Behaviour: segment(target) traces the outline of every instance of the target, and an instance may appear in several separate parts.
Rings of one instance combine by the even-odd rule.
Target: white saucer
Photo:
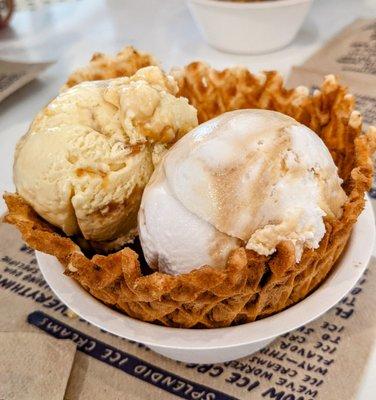
[[[347,247],[335,269],[328,278],[315,292],[299,303],[275,315],[250,323],[233,327],[213,329],[184,329],[163,327],[139,321],[126,316],[106,306],[88,293],[75,281],[63,275],[63,267],[55,257],[38,252],[36,254],[40,269],[44,277],[57,297],[82,318],[96,326],[121,337],[145,344],[155,351],[170,358],[185,362],[200,363],[211,363],[228,361],[248,355],[264,346],[278,336],[303,325],[318,317],[340,301],[356,283],[366,268],[374,247],[375,237],[375,222],[371,204],[367,197],[366,207],[358,219]]]

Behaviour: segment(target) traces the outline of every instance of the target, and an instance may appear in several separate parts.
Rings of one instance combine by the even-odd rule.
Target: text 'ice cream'
[[[341,186],[342,181],[338,176],[337,169],[327,148],[320,138],[308,128],[287,116],[276,112],[264,110],[239,110],[224,114],[197,127],[172,147],[162,160],[145,189],[139,213],[139,231],[142,247],[147,261],[151,267],[172,274],[186,273],[203,265],[223,268],[231,250],[242,245],[263,255],[271,255],[281,241],[290,240],[295,246],[296,262],[300,261],[304,247],[317,248],[325,233],[324,216],[341,216],[346,196]]]
[[[37,115],[27,134],[22,138],[17,147],[14,166],[14,179],[17,191],[41,216],[54,225],[61,228],[67,235],[82,234],[84,238],[94,241],[109,241],[121,238],[125,239],[135,233],[138,211],[142,192],[163,152],[174,142],[197,125],[196,111],[185,98],[176,98],[178,87],[172,77],[166,75],[157,67],[147,67],[140,70],[133,76],[104,81],[84,82],[62,93]]]

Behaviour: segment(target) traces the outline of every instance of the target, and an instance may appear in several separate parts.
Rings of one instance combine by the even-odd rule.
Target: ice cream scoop
[[[174,142],[197,125],[196,111],[185,98],[176,97],[178,87],[172,77],[165,75],[157,66],[140,69],[133,77],[102,81],[84,82],[62,93],[37,115],[28,132],[20,141],[16,150],[14,166],[14,181],[18,192],[34,209],[41,216],[52,224],[60,228],[68,235],[79,234],[91,241],[119,241],[135,234],[137,223],[137,214],[143,190],[163,152]]]
[[[152,176],[144,192],[139,213],[139,231],[142,247],[147,261],[151,267],[172,274],[186,273],[204,265],[223,267],[232,249],[243,246],[262,255],[271,255],[281,241],[288,240],[294,244],[296,261],[300,261],[304,247],[316,249],[325,233],[324,216],[340,217],[346,199],[337,170],[329,151],[320,138],[311,130],[290,117],[273,111],[248,109],[226,113],[199,126],[184,137],[170,149]]]

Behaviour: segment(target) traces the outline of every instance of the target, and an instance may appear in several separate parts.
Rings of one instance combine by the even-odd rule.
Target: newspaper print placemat
[[[14,92],[34,79],[44,70],[52,64],[52,62],[38,63],[27,63],[13,62],[4,60],[0,60],[0,102]]]
[[[332,39],[321,49],[306,61],[302,66],[293,68],[288,81],[289,87],[295,87],[300,85],[304,85],[314,89],[319,87],[323,81],[324,76],[328,74],[334,74],[338,76],[340,82],[348,86],[351,93],[355,95],[357,108],[362,114],[365,128],[369,125],[376,125],[376,19],[359,19],[341,31],[337,36]],[[375,175],[372,189],[370,192],[371,197],[376,198],[376,177]],[[373,165],[376,167],[376,158]]]

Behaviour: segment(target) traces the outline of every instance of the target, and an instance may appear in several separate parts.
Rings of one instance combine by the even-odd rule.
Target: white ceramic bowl
[[[309,10],[313,0],[265,0],[261,2],[242,3],[214,0],[187,0],[188,7],[202,34],[208,44],[220,50],[232,53],[245,54],[251,54],[264,53],[276,50],[285,46],[291,42],[300,28]]]
[[[307,323],[316,318],[333,306],[354,286],[364,271],[372,254],[375,238],[375,223],[371,204],[367,198],[366,207],[354,227],[352,236],[344,253],[334,270],[327,279],[318,289],[305,299],[297,304],[275,315],[250,323],[233,327],[214,329],[184,329],[164,327],[136,320],[108,307],[93,297],[81,287],[78,283],[62,274],[63,268],[56,258],[36,251],[40,269],[45,279],[58,297],[71,309],[82,318],[99,327],[118,336],[142,343],[164,356],[185,362],[200,363],[211,363],[228,361],[248,355],[263,347],[278,336]]]

